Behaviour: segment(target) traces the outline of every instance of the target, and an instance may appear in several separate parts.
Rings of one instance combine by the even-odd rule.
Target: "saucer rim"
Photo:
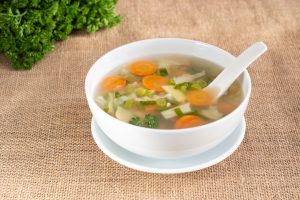
[[[103,130],[99,127],[94,118],[92,116],[91,124],[91,128],[92,136],[99,149],[107,156],[116,162],[126,167],[140,171],[144,172],[162,174],[175,174],[191,172],[207,168],[216,164],[224,160],[236,151],[242,142],[245,135],[246,129],[246,122],[244,116],[238,126],[241,127],[241,130],[233,145],[228,148],[225,152],[214,158],[204,163],[192,165],[189,167],[174,168],[170,169],[166,168],[157,168],[153,167],[145,166],[122,159],[122,156],[116,154],[111,152],[101,139],[101,136],[96,137],[96,128],[100,129],[105,134]],[[127,152],[136,156],[138,156],[144,159],[163,160],[178,160],[178,162],[183,159],[188,158],[188,157],[181,158],[175,159],[164,159],[145,157],[141,155],[136,154],[125,149],[114,142],[109,138],[105,135],[110,142]],[[207,151],[211,151],[226,141],[227,138],[217,146]],[[201,155],[206,152],[204,152],[191,156],[192,157]]]

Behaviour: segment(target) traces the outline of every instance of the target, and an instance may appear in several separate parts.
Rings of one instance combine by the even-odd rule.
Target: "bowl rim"
[[[248,90],[246,94],[244,94],[242,102],[235,109],[235,110],[220,119],[217,120],[204,125],[189,128],[175,129],[166,129],[150,128],[137,126],[127,123],[116,118],[110,115],[104,111],[99,107],[95,101],[93,96],[88,93],[88,82],[92,73],[93,69],[97,67],[97,63],[104,57],[106,57],[113,52],[118,51],[129,46],[133,46],[139,43],[150,42],[156,41],[155,42],[171,40],[174,41],[194,43],[198,45],[204,46],[206,48],[211,48],[221,52],[225,56],[231,59],[237,58],[231,54],[223,49],[213,45],[199,41],[190,39],[180,38],[153,38],[149,39],[139,40],[124,44],[110,50],[95,61],[93,65],[89,69],[85,79],[85,92],[88,103],[92,103],[95,109],[111,119],[126,126],[136,129],[140,132],[140,131],[145,132],[145,130],[151,131],[156,133],[154,134],[174,134],[186,132],[187,130],[192,131],[199,129],[199,131],[204,128],[208,128],[213,127],[221,123],[229,118],[240,109],[244,107],[250,97],[252,86],[251,77],[246,69],[242,74],[242,75],[247,83]],[[213,62],[212,59],[208,61]]]

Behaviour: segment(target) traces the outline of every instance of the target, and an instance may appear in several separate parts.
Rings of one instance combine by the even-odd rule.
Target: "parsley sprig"
[[[42,59],[46,54],[54,49],[54,42],[58,40],[65,40],[73,30],[85,29],[88,32],[94,32],[102,28],[109,28],[120,22],[120,16],[116,15],[114,11],[117,0],[30,0],[5,0],[0,2],[0,53],[2,53],[11,60],[12,66],[16,69],[31,69],[33,64]]]
[[[159,124],[158,120],[158,116],[150,114],[146,114],[148,115],[145,115],[145,117],[143,121],[141,118],[136,116],[136,117],[131,118],[131,121],[130,119],[129,123],[137,126],[141,126],[151,128],[157,128]]]

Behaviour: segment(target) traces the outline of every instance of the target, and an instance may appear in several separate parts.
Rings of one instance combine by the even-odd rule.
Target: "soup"
[[[221,118],[232,112],[241,102],[243,97],[240,81],[235,81],[224,95],[216,102],[212,102],[212,95],[203,90],[221,71],[220,67],[212,63],[194,57],[173,55],[169,55],[137,60],[120,67],[101,80],[98,89],[95,99],[100,108],[112,116],[127,123],[138,126],[150,128],[169,129],[189,128],[206,124],[212,122]]]

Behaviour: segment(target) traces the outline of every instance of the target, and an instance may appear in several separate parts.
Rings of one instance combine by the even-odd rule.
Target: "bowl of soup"
[[[139,41],[127,44],[112,50],[97,60],[95,64],[90,68],[85,81],[85,91],[89,107],[98,125],[111,140],[122,147],[132,152],[143,156],[159,158],[176,158],[194,155],[208,150],[216,146],[231,134],[241,121],[245,112],[251,92],[251,81],[247,70],[232,84],[223,96],[216,101],[212,101],[212,97],[203,90],[221,71],[232,63],[235,57],[229,53],[215,46],[192,40],[172,38],[160,38]]]

